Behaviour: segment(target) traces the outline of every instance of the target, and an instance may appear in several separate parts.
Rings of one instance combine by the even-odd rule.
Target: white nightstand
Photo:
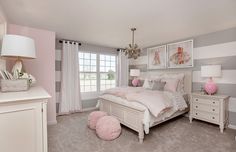
[[[223,95],[207,95],[197,92],[191,94],[190,107],[190,117],[189,115],[190,122],[191,124],[193,118],[216,124],[220,126],[220,132],[223,133],[224,128],[228,121],[228,108],[229,96]]]

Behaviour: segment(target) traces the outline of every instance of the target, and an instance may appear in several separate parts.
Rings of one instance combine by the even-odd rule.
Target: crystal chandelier
[[[132,34],[132,43],[122,51],[126,52],[125,53],[126,56],[127,54],[129,59],[130,58],[136,59],[140,56],[141,50],[142,49],[139,49],[137,44],[134,43],[134,30],[135,32],[136,28],[131,28]]]

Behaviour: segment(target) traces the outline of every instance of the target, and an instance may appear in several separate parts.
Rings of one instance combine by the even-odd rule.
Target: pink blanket
[[[127,87],[123,88],[122,87],[118,88],[115,88],[107,90],[106,90],[104,94],[109,94],[120,97],[127,100],[127,101],[134,102],[138,102],[142,104],[147,107],[152,114],[156,117],[164,112],[173,106],[171,100],[162,92],[164,91],[159,91],[147,90],[141,87],[136,87],[138,88],[132,87]]]

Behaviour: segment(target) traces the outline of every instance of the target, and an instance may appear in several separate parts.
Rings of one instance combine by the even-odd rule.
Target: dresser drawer
[[[219,101],[215,100],[205,99],[194,97],[192,102],[200,103],[203,104],[207,104],[217,106],[219,106]]]
[[[219,107],[217,106],[213,106],[205,104],[197,103],[199,102],[194,102],[192,106],[193,109],[202,111],[209,112],[215,114],[219,114]]]
[[[197,110],[193,110],[192,114],[193,116],[194,117],[199,119],[206,120],[210,122],[218,124],[219,122],[219,115],[218,114],[214,114],[210,113]]]

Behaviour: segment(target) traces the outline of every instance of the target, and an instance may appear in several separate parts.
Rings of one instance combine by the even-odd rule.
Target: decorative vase
[[[217,86],[216,85],[211,78],[210,78],[208,82],[205,84],[204,88],[206,92],[210,95],[214,95],[212,94],[216,93],[217,89]]]
[[[139,79],[135,78],[132,80],[132,85],[135,87],[137,87],[140,83]]]

